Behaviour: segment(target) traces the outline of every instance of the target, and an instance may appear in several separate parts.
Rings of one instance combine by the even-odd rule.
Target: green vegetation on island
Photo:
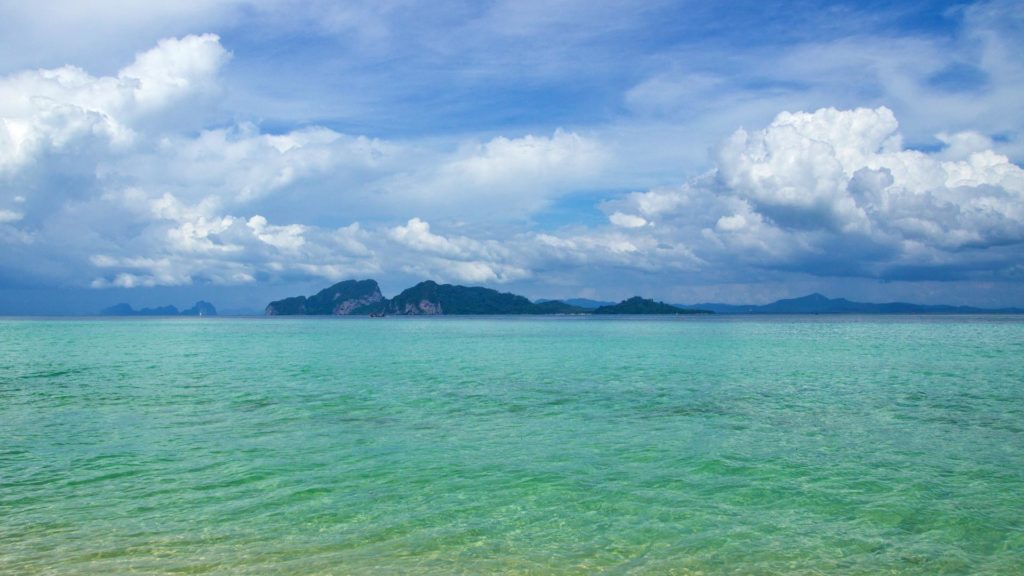
[[[376,281],[368,279],[359,281],[351,280],[340,282],[309,297],[297,296],[271,302],[266,308],[266,315],[514,315],[603,314],[709,314],[713,312],[678,307],[652,300],[635,297],[613,305],[585,308],[557,300],[544,300],[532,302],[524,296],[483,287],[471,287],[439,283],[428,280],[406,289],[390,300],[383,297]]]
[[[383,297],[376,281],[368,279],[360,281],[351,280],[340,282],[310,297],[298,296],[271,302],[266,308],[266,315],[531,315],[554,314],[582,314],[588,310],[558,301],[535,303],[522,296],[482,287],[470,287],[425,281],[405,290],[390,300]]]
[[[604,315],[619,314],[642,315],[700,314],[711,314],[712,312],[705,310],[682,308],[638,296],[634,296],[617,304],[598,307],[592,311],[593,314]]]
[[[376,281],[370,279],[361,281],[349,280],[337,283],[309,297],[301,296],[287,298],[272,302],[265,309],[266,315],[361,315],[383,312],[387,301],[383,296]]]
[[[558,301],[552,301],[536,304],[522,296],[510,293],[504,293],[482,287],[470,287],[425,281],[405,290],[389,302],[387,309],[389,313],[403,315],[440,315],[480,315],[561,314],[583,313],[583,309],[565,304]]]

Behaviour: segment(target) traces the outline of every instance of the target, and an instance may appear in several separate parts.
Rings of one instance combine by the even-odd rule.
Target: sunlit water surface
[[[9,574],[506,574],[1019,574],[1024,572],[1024,317],[819,317],[638,319],[514,318],[1,320],[0,325],[0,573]]]

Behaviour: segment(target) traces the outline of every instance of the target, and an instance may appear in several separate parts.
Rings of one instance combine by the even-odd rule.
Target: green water
[[[260,319],[0,320],[0,573],[6,574],[962,574],[1024,573],[1024,317],[905,318],[739,319]]]

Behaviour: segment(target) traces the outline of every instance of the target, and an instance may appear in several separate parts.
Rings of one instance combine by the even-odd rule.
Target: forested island
[[[523,296],[482,287],[470,287],[425,281],[403,291],[392,299],[384,298],[375,279],[342,281],[311,296],[297,296],[271,302],[266,308],[265,313],[272,316],[289,315],[538,315],[565,314],[709,314],[709,311],[683,308],[637,297],[616,304],[590,309],[555,300],[533,302]]]

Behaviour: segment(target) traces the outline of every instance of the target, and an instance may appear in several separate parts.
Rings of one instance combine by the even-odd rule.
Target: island
[[[761,305],[742,305],[715,303],[701,303],[692,306],[712,311],[718,314],[785,315],[832,314],[878,314],[889,315],[912,314],[1023,314],[1024,309],[1016,308],[1004,308],[992,309],[967,306],[941,305],[927,305],[902,302],[874,303],[852,301],[844,298],[829,298],[817,292],[803,297],[778,300],[772,303]]]
[[[707,310],[693,310],[635,297],[617,304],[592,307],[583,307],[556,300],[540,300],[533,302],[524,296],[483,287],[442,284],[428,280],[406,289],[391,299],[384,298],[375,279],[341,281],[311,296],[296,296],[274,301],[266,305],[265,314],[271,316],[306,315],[332,315],[341,316],[356,315],[373,316],[396,315],[572,315],[595,314],[709,314]]]
[[[127,303],[120,303],[102,310],[99,314],[107,316],[217,316],[217,311],[213,304],[205,301],[198,301],[191,308],[179,311],[177,307],[173,305],[162,306],[153,308],[144,308],[137,310]]]
[[[591,312],[596,315],[613,314],[646,315],[655,314],[711,314],[711,311],[700,309],[678,307],[662,302],[657,302],[651,299],[645,299],[639,296],[635,296],[617,304],[598,307]]]
[[[390,301],[386,309],[388,313],[400,315],[487,315],[504,314],[513,315],[532,314],[574,314],[585,313],[584,309],[566,304],[560,301],[548,301],[537,304],[520,295],[499,292],[493,289],[436,283],[428,280],[405,290]]]
[[[265,308],[265,314],[273,316],[286,315],[366,315],[384,312],[388,301],[383,296],[376,281],[370,279],[361,281],[349,280],[337,283],[309,297],[301,296],[287,298],[272,302]]]

